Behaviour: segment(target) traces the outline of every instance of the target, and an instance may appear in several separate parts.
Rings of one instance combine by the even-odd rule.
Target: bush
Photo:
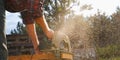
[[[101,60],[104,59],[102,60],[107,59],[107,60],[109,59],[112,60],[110,59],[114,60],[111,58],[118,59],[120,58],[119,55],[120,57],[120,49],[119,51],[120,47],[119,45],[108,45],[110,46],[102,47],[100,48],[99,46],[97,49],[98,58]],[[119,58],[114,58],[117,57]]]

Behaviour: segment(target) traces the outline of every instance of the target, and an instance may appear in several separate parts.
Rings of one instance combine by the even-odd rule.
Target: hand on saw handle
[[[54,35],[54,31],[52,29],[48,29],[50,30],[46,32],[46,35],[49,40],[52,40]]]

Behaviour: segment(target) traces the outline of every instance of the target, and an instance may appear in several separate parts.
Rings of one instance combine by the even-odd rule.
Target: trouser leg
[[[4,4],[4,0],[0,0],[0,60],[7,60],[7,42],[6,44],[7,40],[6,42],[5,28],[5,11]]]
[[[7,46],[3,44],[0,44],[0,60],[7,60],[7,55],[8,57],[7,50],[5,47]]]

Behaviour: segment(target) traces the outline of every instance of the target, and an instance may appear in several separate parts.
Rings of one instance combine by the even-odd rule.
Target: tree
[[[65,22],[66,16],[71,14],[72,16],[74,15],[70,13],[72,13],[71,8],[73,5],[74,7],[74,3],[75,5],[77,0],[46,0],[46,1],[44,5],[46,14],[45,12],[45,16],[48,18],[46,18],[48,22],[49,22],[51,27],[55,29],[57,24],[58,26],[60,22],[61,23],[62,22],[63,24],[64,20]],[[72,6],[71,7],[71,5],[72,5]],[[67,18],[68,18],[68,17],[67,16]]]
[[[25,27],[22,23],[18,22],[16,29],[11,30],[11,35],[16,34],[22,34],[20,35],[24,34],[27,34]]]
[[[117,9],[115,13],[111,15],[111,20],[113,27],[112,26],[113,30],[113,33],[112,33],[114,37],[114,41],[116,41],[115,45],[116,44],[120,44],[119,41],[120,43],[120,36],[119,38],[120,34],[119,31],[120,33],[120,8],[118,6]]]
[[[49,23],[50,27],[54,29],[56,28],[56,25],[58,25],[58,22],[63,21],[65,20],[65,16],[70,13],[70,8],[69,8],[71,3],[76,3],[74,2],[78,0],[45,0],[44,6],[45,10],[46,13],[44,14],[48,23]],[[26,34],[25,28],[24,24],[23,24],[19,22],[18,23],[16,29],[13,29],[11,32],[11,34]],[[36,28],[37,32],[42,33],[41,27],[40,29],[37,25]],[[20,18],[22,17],[20,16],[19,16]]]
[[[106,16],[105,13],[101,14],[100,13],[99,11],[98,13],[88,19],[92,20],[91,21],[91,25],[92,23],[91,27],[92,31],[92,35],[91,35],[93,39],[91,40],[94,40],[97,46],[98,46],[102,47],[110,44],[114,41],[112,41],[113,37],[112,39],[111,34],[113,31],[112,27],[113,27],[110,17]],[[108,42],[109,42],[109,43],[108,44]]]

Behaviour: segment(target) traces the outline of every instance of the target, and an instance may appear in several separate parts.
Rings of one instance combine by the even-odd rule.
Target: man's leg
[[[7,40],[6,42],[5,28],[5,11],[4,4],[4,0],[0,0],[0,60],[7,60],[7,54],[8,56],[7,51],[7,42],[6,44]]]
[[[36,23],[40,26],[45,34],[48,38],[48,39],[52,39],[54,32],[52,29],[50,29],[46,21],[44,16],[40,17],[36,19],[35,18]]]

